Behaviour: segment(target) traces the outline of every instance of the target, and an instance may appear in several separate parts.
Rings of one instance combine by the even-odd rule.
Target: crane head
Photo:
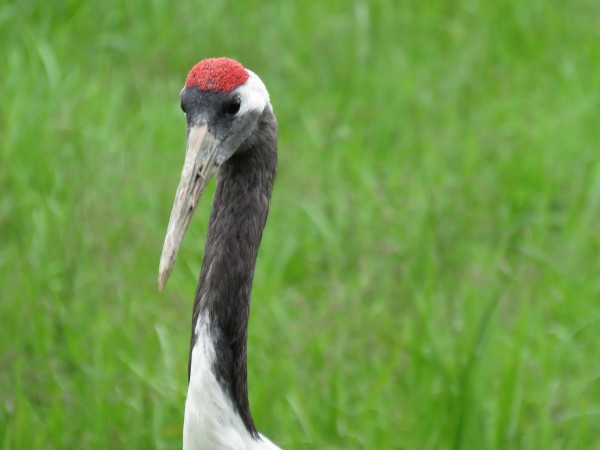
[[[227,58],[209,58],[201,61],[192,68],[187,77],[185,85],[181,92],[181,106],[187,121],[187,145],[185,159],[168,226],[160,260],[158,283],[159,290],[163,290],[175,262],[177,254],[193,213],[209,181],[223,163],[236,153],[245,149],[244,144],[256,130],[259,118],[266,107],[271,108],[268,93],[260,78],[237,61]]]

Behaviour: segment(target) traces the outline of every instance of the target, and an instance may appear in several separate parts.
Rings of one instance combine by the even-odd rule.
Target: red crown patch
[[[203,91],[230,92],[247,81],[250,76],[242,64],[230,58],[207,58],[199,62],[192,68],[187,77],[185,85],[187,88],[196,87]]]

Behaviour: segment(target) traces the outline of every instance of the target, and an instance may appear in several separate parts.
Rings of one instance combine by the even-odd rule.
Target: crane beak
[[[210,179],[217,169],[216,158],[219,142],[208,130],[206,125],[192,126],[189,130],[185,160],[175,198],[167,230],[159,265],[158,286],[160,292],[164,289],[173,266],[184,235],[188,227],[191,218],[204,191]]]

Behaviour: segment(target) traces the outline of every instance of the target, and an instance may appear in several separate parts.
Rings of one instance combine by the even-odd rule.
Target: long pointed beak
[[[158,288],[163,291],[175,262],[177,254],[191,218],[203,193],[205,188],[216,170],[215,159],[219,145],[218,141],[208,131],[206,125],[191,127],[188,134],[186,155],[167,230],[159,265]]]

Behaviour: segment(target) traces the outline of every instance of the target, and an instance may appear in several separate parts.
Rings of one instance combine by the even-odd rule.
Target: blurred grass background
[[[210,192],[197,211],[165,294],[156,292],[158,260],[183,157],[185,128],[177,97],[190,67],[205,56],[236,57],[260,76],[268,87],[280,126],[280,168],[255,279],[249,342],[250,403],[260,431],[288,449],[600,449],[600,4],[595,0],[449,1],[183,2],[129,0],[40,2],[25,0],[0,4],[0,439],[3,449],[180,449],[191,311],[210,203]]]

